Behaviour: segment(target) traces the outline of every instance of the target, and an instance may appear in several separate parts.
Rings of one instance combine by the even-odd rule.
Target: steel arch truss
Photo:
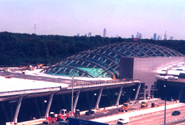
[[[60,62],[52,66],[47,69],[45,69],[45,72],[49,74],[59,75],[89,77],[94,77],[92,78],[103,77],[111,77],[114,75],[118,75],[119,77],[119,67],[120,57],[140,57],[144,58],[153,57],[175,57],[184,56],[184,55],[174,50],[172,50],[168,48],[149,43],[129,42],[121,42],[123,43],[118,43],[109,45],[107,46],[99,47],[93,50],[89,50],[79,53],[81,54],[71,56]]]

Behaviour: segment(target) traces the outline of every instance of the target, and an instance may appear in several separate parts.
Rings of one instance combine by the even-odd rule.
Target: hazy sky
[[[137,32],[142,33],[143,38],[149,38],[153,37],[154,32],[163,37],[166,30],[168,38],[172,36],[176,39],[185,39],[185,0],[0,0],[0,32],[5,31],[17,33],[28,33],[30,34],[34,32],[34,24],[36,24],[36,34],[41,35],[46,35],[50,34],[55,35],[60,35],[73,36],[78,34],[83,35],[87,34],[91,31],[92,36],[99,35],[103,36],[103,29],[106,28],[108,37],[114,37],[118,35],[123,38],[130,38],[133,34],[135,37]]]

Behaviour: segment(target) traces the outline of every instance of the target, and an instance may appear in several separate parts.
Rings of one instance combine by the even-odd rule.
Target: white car
[[[118,119],[117,124],[122,124],[120,125],[127,124],[129,122],[129,118],[127,117],[123,118]]]

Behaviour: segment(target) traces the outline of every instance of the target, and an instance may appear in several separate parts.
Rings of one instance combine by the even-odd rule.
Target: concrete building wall
[[[175,64],[179,62],[184,62],[184,57],[151,57],[149,58],[134,58],[134,64],[133,73],[133,77],[134,79],[138,79],[139,77],[140,82],[144,82],[147,84],[145,85],[150,85],[154,83],[154,81],[156,81],[155,77],[157,73],[157,69],[158,70],[169,65]]]
[[[133,78],[133,70],[134,66],[133,68],[134,62],[134,58],[121,58],[120,60],[121,64],[120,62],[119,76],[121,78]]]
[[[157,74],[157,70],[158,70],[169,65],[175,64],[181,62],[185,62],[184,57],[158,57],[142,58],[126,58],[122,57],[120,60],[120,73],[120,78],[126,78],[126,76],[132,77],[134,79],[139,79],[141,83],[145,83],[146,87],[147,86],[149,87],[144,91],[150,95],[150,90],[152,84],[153,86],[155,81],[156,81],[155,77]],[[133,59],[133,63],[128,64],[129,60],[131,60]],[[130,68],[132,64],[133,68]],[[122,70],[126,69],[125,68],[127,69],[124,71],[121,71]],[[130,72],[133,72],[133,74],[130,74]],[[128,75],[127,73],[128,71]],[[133,71],[130,71],[131,70]]]

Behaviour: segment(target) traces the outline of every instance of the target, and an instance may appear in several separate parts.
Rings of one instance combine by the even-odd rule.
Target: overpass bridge
[[[36,110],[40,110],[43,108],[45,109],[43,111],[46,118],[49,114],[50,110],[60,110],[56,109],[59,98],[66,98],[60,96],[67,95],[68,99],[64,99],[64,101],[59,103],[63,103],[68,100],[68,105],[73,102],[72,106],[74,111],[79,106],[77,106],[84,98],[84,93],[91,92],[97,92],[94,95],[95,102],[93,106],[96,110],[100,108],[100,102],[103,102],[102,98],[105,93],[111,89],[116,89],[116,100],[113,105],[120,105],[120,100],[122,96],[124,88],[133,87],[134,85],[133,91],[134,95],[133,100],[137,99],[140,92],[141,84],[139,80],[135,79],[112,80],[112,79],[83,79],[75,78],[73,79],[68,77],[68,78],[56,76],[52,76],[39,73],[40,72],[34,73],[29,72],[25,73],[17,71],[11,72],[6,72],[2,71],[0,74],[1,87],[0,90],[0,99],[1,107],[0,111],[2,111],[0,115],[4,117],[0,118],[0,123],[9,122],[17,123],[20,121],[29,120],[21,117],[24,113],[27,114],[28,110],[24,111],[25,107],[30,104],[23,104],[29,99],[34,99],[38,101],[31,102],[36,104]],[[39,99],[44,99],[45,104],[41,106]],[[90,98],[86,102],[91,101]],[[27,103],[31,103],[28,100]],[[8,111],[10,107],[11,111]],[[74,102],[72,101],[74,97]],[[54,105],[53,107],[52,109],[52,105]]]

